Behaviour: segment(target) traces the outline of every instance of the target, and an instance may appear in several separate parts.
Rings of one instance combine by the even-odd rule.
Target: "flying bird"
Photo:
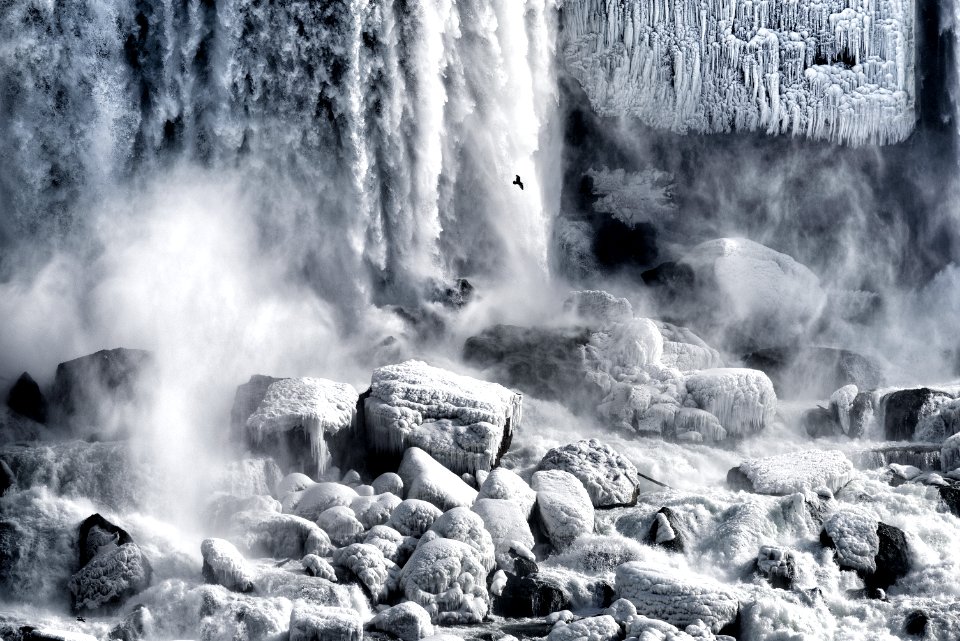
[[[76,619],[78,622],[85,623],[85,618],[84,618],[81,616],[77,616]]]
[[[512,184],[519,186],[519,187],[522,191],[524,188],[523,182],[521,180],[519,175],[516,175],[515,179]]]

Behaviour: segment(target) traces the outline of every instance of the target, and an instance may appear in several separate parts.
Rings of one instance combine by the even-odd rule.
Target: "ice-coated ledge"
[[[648,125],[680,132],[762,131],[853,144],[887,144],[901,141],[911,133],[915,122],[914,59],[914,0],[795,0],[714,0],[700,1],[566,0],[563,4],[562,57],[568,71],[580,81],[594,108],[603,116],[635,116]]]

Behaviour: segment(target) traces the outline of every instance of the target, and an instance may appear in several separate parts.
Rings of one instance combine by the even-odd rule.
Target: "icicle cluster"
[[[754,130],[854,144],[889,144],[908,137],[915,123],[914,60],[914,2],[907,0],[745,0],[667,1],[571,0],[563,5],[563,56],[568,70],[581,82],[596,110],[605,115],[632,115],[653,126],[678,131],[719,132]]]

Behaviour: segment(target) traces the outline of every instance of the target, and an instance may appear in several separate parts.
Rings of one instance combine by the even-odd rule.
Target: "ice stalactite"
[[[899,142],[911,134],[915,121],[914,56],[914,2],[907,0],[765,0],[690,2],[599,0],[573,0],[564,4],[562,48],[567,69],[581,82],[596,110],[605,116],[632,115],[655,127],[679,131],[716,132],[755,130],[856,144],[885,144]]]

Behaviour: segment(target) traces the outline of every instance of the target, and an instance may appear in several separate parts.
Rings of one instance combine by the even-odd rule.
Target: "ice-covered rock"
[[[396,570],[396,565],[384,556],[380,549],[370,544],[355,543],[334,551],[333,556],[333,564],[348,569],[368,591],[374,603],[380,602],[386,599],[392,587],[392,576]]]
[[[532,512],[537,498],[536,492],[516,473],[503,467],[499,467],[491,471],[479,489],[477,499],[501,499],[513,502],[528,519]]]
[[[515,503],[502,499],[483,498],[477,500],[472,508],[481,518],[493,542],[497,564],[501,568],[510,572],[514,572],[514,556],[510,550],[518,545],[530,550],[534,547],[535,541],[528,523],[528,518]]]
[[[245,592],[252,590],[254,575],[246,560],[232,544],[222,539],[205,539],[201,544],[201,552],[203,559],[202,572],[205,580],[209,583],[215,583],[223,586],[230,590]]]
[[[738,368],[719,368],[691,373],[685,379],[687,395],[695,406],[716,416],[729,437],[747,436],[764,429],[774,421],[777,404],[777,398],[770,380],[762,371]]]
[[[361,496],[351,502],[350,507],[365,530],[388,522],[393,511],[403,500],[392,492],[368,496]]]
[[[23,372],[7,392],[6,405],[16,413],[39,423],[45,423],[47,419],[48,403],[37,383],[27,372]]]
[[[555,626],[547,637],[548,641],[617,641],[621,636],[620,625],[609,615],[592,616],[568,623]]]
[[[304,600],[317,605],[351,608],[363,616],[369,606],[368,600],[359,586],[332,582],[321,577],[308,575],[300,571],[296,564],[291,564],[291,568],[260,566],[254,584],[254,594],[263,597],[277,597],[292,600]]]
[[[675,571],[638,561],[622,564],[616,571],[616,594],[631,601],[636,606],[638,614],[665,621],[680,628],[684,628],[701,620],[715,633],[736,619],[740,606],[741,595],[734,589],[719,583],[709,577]]]
[[[686,549],[688,536],[679,517],[671,508],[664,506],[657,512],[647,534],[646,541],[653,545],[661,546],[670,551],[683,553]]]
[[[295,513],[299,516],[311,520],[315,520],[325,511],[333,507],[340,506],[349,507],[359,498],[359,494],[349,486],[333,482],[321,482],[310,486],[303,491],[296,503]]]
[[[478,492],[426,452],[418,447],[411,447],[405,451],[398,473],[406,490],[406,498],[424,500],[434,504],[444,511],[457,507],[469,507],[476,499]]]
[[[449,539],[438,538],[419,546],[404,566],[400,576],[400,583],[406,598],[423,606],[429,614],[433,623],[478,623],[486,616],[489,608],[489,599],[486,586],[487,571],[480,556],[474,548],[462,542]]]
[[[248,443],[249,435],[246,428],[247,419],[255,412],[264,398],[270,385],[283,379],[264,375],[251,375],[247,383],[240,384],[236,390],[230,418],[231,432],[242,443]]]
[[[614,323],[628,320],[633,318],[633,308],[627,299],[614,296],[605,291],[595,290],[586,290],[584,291],[573,291],[564,302],[564,310],[572,313],[580,320],[590,326],[604,327]]]
[[[914,21],[913,4],[903,0],[864,7],[806,2],[792,10],[775,4],[757,17],[739,5],[720,2],[702,7],[693,3],[669,7],[653,3],[582,0],[564,6],[561,52],[566,68],[582,85],[595,111],[606,117],[635,117],[650,126],[682,132],[760,131],[853,144],[887,144],[900,142],[910,134],[916,121],[913,41]]]
[[[362,542],[375,546],[383,553],[384,557],[402,567],[416,547],[419,541],[417,537],[402,534],[393,528],[385,525],[381,525],[372,527]]]
[[[365,531],[363,524],[359,521],[351,508],[344,506],[334,506],[326,510],[319,515],[316,522],[328,535],[333,544],[339,547],[355,542],[357,537]]]
[[[511,618],[524,617],[540,617],[570,608],[572,603],[572,598],[570,593],[561,582],[551,577],[538,573],[534,573],[522,576],[509,574],[500,595],[492,601],[495,614]]]
[[[673,416],[673,430],[678,440],[690,442],[714,442],[726,439],[728,431],[722,427],[718,418],[709,412],[701,409],[687,407],[683,407],[676,410]]]
[[[711,347],[692,331],[687,328],[660,321],[655,321],[664,339],[661,362],[664,366],[683,371],[710,369],[722,367],[722,360],[718,351]]]
[[[388,523],[390,527],[398,531],[401,535],[418,537],[423,535],[432,526],[434,522],[442,513],[440,509],[431,503],[417,499],[406,499],[395,508]]]
[[[757,569],[761,575],[767,578],[773,587],[788,590],[792,588],[797,572],[796,559],[793,551],[788,549],[775,546],[762,546],[759,551],[757,561]]]
[[[300,600],[295,603],[290,616],[289,641],[361,641],[363,634],[363,623],[358,613],[347,608],[320,606]]]
[[[960,467],[960,433],[948,438],[942,443],[940,453],[941,468],[945,471],[950,471]]]
[[[821,537],[821,544],[836,549],[836,561],[841,568],[856,571],[864,581],[868,590],[886,589],[908,573],[911,568],[911,560],[906,537],[902,530],[884,523],[862,509],[849,508],[836,512],[825,521]]]
[[[256,410],[245,422],[252,443],[259,444],[268,439],[284,439],[297,430],[302,430],[309,442],[311,456],[318,474],[323,472],[328,464],[329,456],[325,438],[351,426],[354,420],[358,397],[356,390],[348,384],[317,378],[293,378],[277,380],[270,385]]]
[[[407,361],[400,364],[381,367],[374,371],[369,394],[364,400],[364,418],[370,446],[376,451],[397,454],[409,447],[420,447],[456,474],[493,469],[509,445],[513,430],[519,428],[521,419],[521,396],[499,385],[459,375],[416,361]]]
[[[68,587],[73,597],[75,610],[98,610],[105,606],[120,604],[130,597],[144,590],[150,583],[152,572],[151,565],[138,545],[134,543],[127,543],[97,554],[70,579]]]
[[[308,554],[326,555],[332,548],[329,536],[316,524],[296,515],[246,511],[238,513],[231,519],[229,531],[225,537],[242,551],[255,556],[270,556],[276,558],[301,558]]]
[[[485,522],[479,514],[464,507],[459,507],[448,510],[435,520],[430,529],[421,539],[421,545],[435,537],[450,539],[460,541],[474,548],[487,571],[492,570],[495,565],[494,544],[490,534],[485,527]]]
[[[421,606],[414,602],[408,601],[389,608],[380,612],[367,624],[375,630],[385,632],[404,641],[419,641],[425,637],[433,635],[434,630],[429,613]]]
[[[636,503],[640,481],[636,467],[628,460],[611,447],[595,439],[588,439],[549,450],[539,463],[538,470],[564,470],[579,479],[589,495],[594,507],[605,508],[628,506]]]
[[[926,388],[898,390],[888,393],[881,398],[880,404],[883,420],[884,434],[887,440],[912,440],[921,422],[937,414],[941,409],[953,400],[953,396],[947,392]]]
[[[812,491],[824,487],[835,493],[853,478],[854,470],[852,463],[843,453],[837,450],[807,450],[804,451],[746,460],[728,473],[728,482],[737,489],[745,489],[762,494],[785,495],[806,491]]]
[[[594,532],[594,507],[589,495],[580,481],[570,473],[560,470],[537,471],[532,478],[532,487],[537,493],[537,507],[540,520],[552,545],[559,550],[568,546],[580,535]]]
[[[293,472],[283,477],[277,484],[274,489],[274,496],[281,497],[292,492],[298,492],[306,489],[316,484],[315,481],[305,474],[297,472]]]
[[[336,572],[332,565],[325,559],[314,554],[307,554],[301,560],[301,564],[308,575],[321,578],[333,582],[337,582]]]
[[[403,482],[401,478],[398,474],[391,472],[385,472],[377,477],[372,484],[376,494],[391,493],[399,496],[403,496]]]

